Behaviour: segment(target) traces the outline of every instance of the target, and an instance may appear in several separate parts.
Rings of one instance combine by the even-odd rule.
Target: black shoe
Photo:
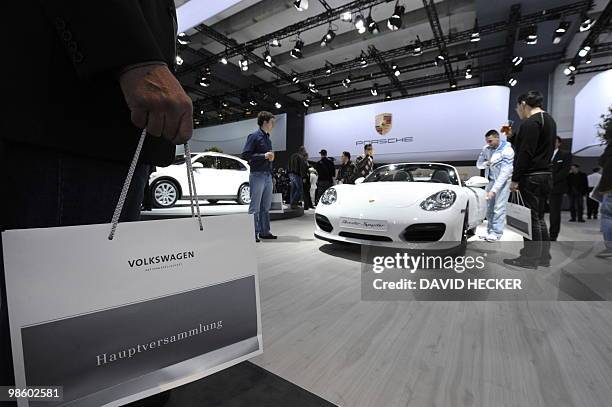
[[[599,218],[596,216],[594,216],[593,219],[596,220]]]
[[[591,220],[591,217],[589,216],[586,218],[589,220]]]
[[[545,259],[547,260],[541,260],[538,262],[538,266],[543,267],[550,267],[551,265],[550,259]]]
[[[268,235],[260,235],[259,238],[262,239],[272,240],[277,239],[277,236],[273,235],[274,234],[270,234]]]
[[[260,242],[260,240],[258,236],[256,234],[255,238],[255,242]]]
[[[578,222],[581,223],[585,223],[585,220],[583,219],[579,219]]]
[[[576,219],[570,219],[569,222],[576,222]]]
[[[503,263],[514,266],[524,268],[536,270],[538,266],[537,263],[531,260],[528,260],[522,257],[517,257],[519,258],[511,259],[503,259]]]

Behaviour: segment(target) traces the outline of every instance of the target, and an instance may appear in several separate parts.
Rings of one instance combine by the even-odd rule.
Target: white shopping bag
[[[506,221],[508,228],[514,231],[524,237],[531,240],[532,238],[532,227],[531,210],[527,207],[525,205],[520,192],[511,194],[511,200],[507,205]]]
[[[113,238],[109,238],[110,224],[6,231],[2,235],[10,327],[17,387],[63,385],[63,401],[29,402],[19,399],[19,406],[119,406],[201,378],[262,353],[261,325],[257,265],[252,230],[252,216],[244,214],[206,218],[201,231],[196,218],[125,223],[119,225]]]
[[[283,213],[284,211],[283,202],[283,198],[282,193],[273,193],[270,211],[270,213]]]

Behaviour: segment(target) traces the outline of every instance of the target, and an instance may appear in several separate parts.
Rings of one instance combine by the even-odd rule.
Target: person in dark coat
[[[341,158],[342,163],[337,175],[336,180],[340,183],[345,184],[349,184],[353,183],[353,175],[356,169],[355,164],[351,160],[351,154],[347,151],[343,151]]]
[[[290,182],[290,200],[291,208],[294,209],[298,208],[300,202],[304,194],[304,179],[307,175],[308,169],[306,162],[307,153],[304,146],[301,146],[298,152],[292,154],[289,160],[288,170]]]
[[[567,178],[568,188],[568,193],[570,200],[570,209],[571,217],[570,222],[585,222],[583,217],[584,211],[584,200],[588,191],[588,182],[587,175],[580,170],[580,166],[576,164],[571,164],[570,173]]]
[[[321,158],[319,162],[316,163],[315,168],[318,174],[317,187],[315,201],[315,205],[317,204],[320,198],[327,189],[333,186],[333,181],[335,174],[335,167],[332,161],[328,158],[326,149],[321,149],[320,154]]]
[[[563,196],[568,192],[568,186],[567,177],[569,173],[572,157],[570,152],[561,149],[562,139],[556,135],[555,144],[555,148],[551,162],[553,184],[549,199],[550,225],[549,232],[551,241],[556,241],[560,232],[561,216],[561,208],[563,200]]]

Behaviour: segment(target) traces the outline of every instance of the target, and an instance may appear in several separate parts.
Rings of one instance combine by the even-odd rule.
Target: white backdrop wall
[[[573,130],[572,153],[580,156],[593,157],[597,157],[601,155],[603,151],[602,141],[598,136],[598,125],[601,121],[600,115],[608,113],[608,109],[612,104],[612,69],[598,74],[591,78],[589,82],[582,88],[575,98],[573,123]]]
[[[320,149],[326,149],[330,156],[339,157],[343,151],[348,151],[355,155],[363,153],[363,144],[374,143],[376,161],[383,162],[416,161],[451,161],[476,160],[479,152],[484,144],[484,134],[491,129],[499,129],[507,119],[509,104],[509,88],[499,86],[489,86],[473,89],[379,103],[331,111],[310,114],[305,117],[304,144],[311,157],[316,157]],[[392,129],[382,137],[375,129],[375,117],[383,113],[392,113]]]
[[[224,153],[229,154],[240,155],[246,142],[248,135],[258,129],[257,119],[251,119],[242,121],[215,126],[195,129],[190,143],[192,152],[202,152],[214,146],[222,149]],[[276,119],[276,123],[275,127],[271,133],[271,140],[274,151],[286,151],[287,115],[285,114],[275,115]],[[177,147],[177,154],[183,154],[183,147]]]

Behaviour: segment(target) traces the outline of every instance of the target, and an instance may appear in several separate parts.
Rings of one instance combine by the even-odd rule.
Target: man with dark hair
[[[531,210],[532,234],[532,242],[525,238],[524,247],[519,257],[514,259],[504,259],[504,263],[521,267],[535,269],[539,266],[550,267],[550,246],[548,228],[544,219],[546,203],[552,188],[552,178],[550,163],[554,149],[556,132],[556,124],[553,118],[543,110],[543,97],[541,93],[536,91],[530,91],[519,96],[517,100],[516,112],[523,122],[517,135],[511,136],[512,143],[515,150],[514,170],[512,176],[511,191],[520,192],[526,206]]]
[[[135,1],[74,1],[16,2],[5,8],[1,39],[3,52],[14,59],[14,63],[3,64],[2,95],[11,102],[4,104],[0,130],[0,170],[6,190],[10,191],[10,199],[1,199],[0,230],[40,228],[109,223],[111,219],[143,129],[148,131],[120,219],[124,222],[139,219],[143,194],[151,165],[168,166],[175,158],[175,145],[185,143],[192,136],[192,102],[173,74],[176,64],[176,19],[174,2],[165,0]],[[14,385],[3,271],[0,261],[0,385]],[[37,43],[37,53],[22,45]],[[22,43],[11,38],[19,31]],[[36,112],[31,111],[34,94]],[[28,30],[21,30],[26,19]]]
[[[294,209],[298,208],[299,202],[302,198],[304,194],[303,183],[303,179],[307,176],[308,168],[306,162],[307,153],[305,147],[301,146],[298,152],[292,154],[289,160],[288,169],[290,184],[290,200],[291,208]]]
[[[323,149],[320,152],[320,161],[316,163],[315,168],[318,174],[316,195],[315,196],[315,205],[318,203],[319,199],[327,189],[333,185],[333,181],[335,173],[335,167],[333,163],[327,156],[327,150]]]
[[[271,205],[273,193],[272,174],[272,163],[275,157],[272,147],[272,143],[270,139],[270,133],[274,127],[275,123],[275,118],[273,114],[269,112],[263,111],[258,114],[257,119],[259,129],[248,136],[242,155],[244,159],[248,161],[250,168],[249,182],[251,201],[249,205],[249,213],[254,215],[255,235],[255,239],[258,243],[261,239],[276,239],[277,237],[270,232],[270,219],[269,212]]]
[[[371,143],[364,145],[364,154],[359,157],[357,161],[355,171],[352,178],[352,184],[358,179],[367,177],[373,170],[374,162],[373,164],[373,159],[374,151]]]
[[[584,223],[585,221],[583,217],[584,211],[584,199],[588,191],[588,180],[586,174],[580,171],[580,166],[577,164],[571,164],[570,173],[567,178],[568,186],[568,193],[570,200],[570,211],[571,217],[570,222],[579,222]]]
[[[345,184],[349,184],[353,183],[352,180],[353,174],[355,171],[355,164],[351,160],[351,154],[347,151],[343,151],[341,158],[341,162],[342,164],[339,170],[336,178],[339,183]]]
[[[587,219],[597,219],[599,210],[599,202],[596,200],[591,198],[589,195],[598,185],[601,179],[600,167],[595,167],[597,168],[593,168],[592,173],[587,177],[588,181],[588,190],[586,202],[587,204]]]
[[[498,241],[502,237],[506,221],[506,208],[510,191],[510,180],[513,169],[514,151],[509,142],[500,139],[499,133],[495,130],[491,130],[486,133],[485,138],[486,144],[483,148],[477,160],[477,168],[485,170],[485,177],[490,181],[486,188],[487,210],[487,234],[481,238],[490,242]]]
[[[568,151],[561,150],[562,140],[559,136],[555,136],[555,148],[551,162],[553,184],[549,199],[550,227],[550,241],[556,241],[560,232],[561,218],[561,208],[564,194],[567,193],[568,187],[567,180],[572,159],[572,154]]]

